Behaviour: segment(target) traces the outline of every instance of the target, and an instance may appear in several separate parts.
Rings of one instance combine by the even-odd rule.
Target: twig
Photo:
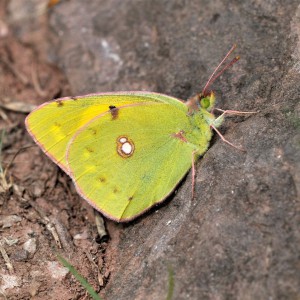
[[[29,113],[37,107],[36,105],[31,104],[18,101],[10,101],[6,103],[0,103],[0,107],[4,108],[4,109],[16,112],[23,113]],[[3,116],[2,117],[3,119]]]
[[[50,221],[43,210],[33,201],[32,200],[28,200],[29,204],[37,211],[41,218],[42,223],[46,225],[47,230],[51,233],[58,247],[58,248],[62,249],[62,245],[59,236],[55,227]]]
[[[4,241],[2,239],[0,242],[0,251],[3,258],[9,271],[11,272],[15,272],[14,271],[13,265],[12,265],[10,260],[6,252],[6,251],[3,246],[4,245]]]
[[[7,172],[9,168],[10,168],[14,161],[17,156],[18,155],[24,150],[25,150],[34,146],[33,144],[31,145],[23,146],[22,148],[18,149],[16,153],[15,153],[13,157],[6,167],[4,171],[4,174],[5,176]]]
[[[54,225],[50,222],[46,224],[46,227],[48,230],[52,235],[58,247],[58,248],[62,249],[61,241],[60,240],[58,234]]]
[[[4,121],[9,122],[9,121],[8,117],[2,109],[0,109],[0,116]],[[0,105],[1,107],[1,103]]]
[[[27,85],[29,84],[29,80],[26,75],[19,71],[7,58],[3,57],[2,56],[1,60],[12,73],[25,85]]]
[[[32,83],[35,90],[37,94],[41,97],[45,97],[47,94],[47,92],[41,88],[41,87],[38,76],[37,67],[33,67],[32,65],[31,71]]]
[[[93,266],[98,270],[98,266],[97,265],[94,261],[91,254],[86,250],[84,250],[85,253],[88,259]]]

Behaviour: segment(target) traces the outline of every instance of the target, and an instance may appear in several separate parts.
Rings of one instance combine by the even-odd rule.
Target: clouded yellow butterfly
[[[49,157],[65,171],[73,180],[79,194],[97,209],[109,218],[119,222],[132,220],[154,205],[162,201],[168,196],[192,166],[194,171],[194,161],[207,150],[212,136],[212,129],[216,129],[222,122],[224,113],[217,119],[211,111],[214,105],[214,96],[212,92],[208,92],[208,86],[226,69],[238,58],[233,59],[227,66],[220,70],[221,66],[235,47],[233,47],[212,75],[202,92],[185,103],[175,98],[161,94],[145,92],[121,92],[97,94],[70,98],[64,98],[45,103],[30,113],[26,119],[26,125],[27,129],[35,141]]]

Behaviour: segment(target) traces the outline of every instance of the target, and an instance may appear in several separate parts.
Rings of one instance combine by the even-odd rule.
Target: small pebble
[[[2,228],[8,228],[14,225],[15,223],[20,222],[21,222],[22,218],[16,215],[8,215],[10,216],[5,216],[1,218],[0,222],[0,226],[2,226]]]
[[[69,270],[61,265],[61,264],[55,261],[48,261],[47,264],[48,271],[49,271],[52,278],[57,279],[61,279],[65,277],[68,274]]]
[[[30,238],[30,239],[26,241],[23,245],[24,250],[25,250],[32,255],[36,252],[37,248],[37,243],[36,238]]]

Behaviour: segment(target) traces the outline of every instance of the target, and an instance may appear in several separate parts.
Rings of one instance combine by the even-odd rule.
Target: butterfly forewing
[[[159,94],[143,92],[118,92],[120,93],[109,94],[89,95],[81,97],[68,98],[64,98],[54,101],[45,103],[32,112],[26,119],[26,126],[29,132],[45,153],[67,173],[68,171],[65,159],[66,147],[73,135],[84,125],[95,117],[106,111],[110,110],[114,107],[118,107],[134,103],[153,102],[160,102],[171,103],[174,105],[181,105],[183,104],[174,98]]]

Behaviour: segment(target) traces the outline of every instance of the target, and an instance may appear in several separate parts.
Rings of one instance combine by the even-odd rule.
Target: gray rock
[[[239,152],[225,144],[217,137],[213,139],[211,148],[197,164],[196,199],[191,200],[191,173],[182,183],[167,205],[127,225],[110,225],[111,230],[123,231],[122,238],[112,240],[107,251],[113,253],[113,259],[109,262],[111,271],[109,283],[104,292],[107,299],[165,299],[168,291],[168,266],[174,271],[174,299],[296,299],[300,293],[299,253],[300,249],[299,216],[300,171],[300,7],[298,1],[207,1],[185,0],[135,1],[122,0],[100,1],[92,0],[87,3],[77,0],[63,2],[54,9],[51,22],[61,40],[56,59],[67,75],[74,95],[95,92],[142,89],[165,93],[185,100],[201,90],[212,71],[233,43],[237,43],[241,60],[212,86],[217,96],[217,107],[245,111],[260,111],[255,115],[245,118],[238,117],[230,118],[221,129],[227,139],[247,149],[246,153]]]

